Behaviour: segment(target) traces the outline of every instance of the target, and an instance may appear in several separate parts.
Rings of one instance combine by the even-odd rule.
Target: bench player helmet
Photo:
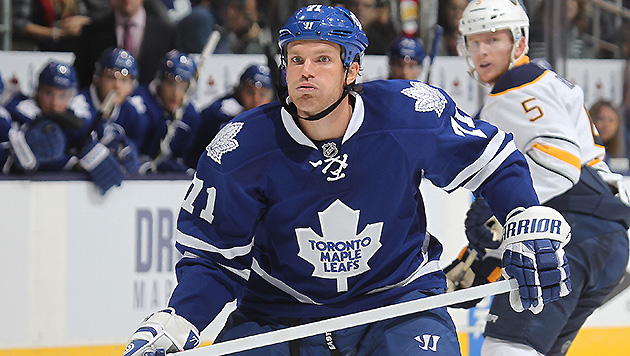
[[[273,86],[272,80],[269,67],[265,65],[261,65],[253,64],[246,68],[240,77],[239,81],[239,85],[247,84],[251,84],[257,88],[272,88]]]
[[[394,42],[390,47],[387,52],[388,57],[390,62],[395,59],[400,58],[404,59],[407,63],[410,60],[416,60],[421,66],[427,54],[424,48],[418,39],[403,36],[398,38]]]
[[[514,44],[512,50],[509,69],[528,53],[529,27],[529,19],[526,13],[520,4],[518,0],[477,0],[469,3],[464,11],[460,21],[459,30],[461,35],[459,40],[458,47],[461,56],[465,56],[470,69],[469,73],[474,77],[475,68],[470,59],[466,44],[467,36],[480,33],[491,32],[507,29],[511,32]],[[522,37],[525,39],[525,49],[519,58],[514,57],[516,49]]]
[[[358,18],[351,12],[345,8],[320,5],[309,5],[296,11],[279,31],[279,45],[281,53],[282,66],[286,66],[286,47],[290,42],[298,40],[318,40],[334,42],[342,46],[344,53],[343,63],[347,69],[355,60],[361,65],[363,56],[368,44],[368,39]]]
[[[39,75],[38,81],[38,85],[47,85],[63,89],[77,89],[78,83],[75,71],[72,65],[54,61],[50,61],[42,70]]]
[[[100,76],[105,69],[112,69],[120,73],[124,76],[128,75],[135,79],[138,77],[139,71],[138,66],[134,57],[131,53],[123,49],[117,48],[107,48],[101,55],[95,66],[95,75]]]
[[[181,81],[190,82],[195,77],[196,71],[196,65],[192,57],[177,50],[172,50],[165,55],[165,56],[162,60],[156,77],[160,80],[167,76],[169,76],[178,82],[183,82]]]

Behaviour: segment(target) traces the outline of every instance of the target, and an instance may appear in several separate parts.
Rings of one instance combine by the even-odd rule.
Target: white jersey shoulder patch
[[[224,126],[217,134],[206,148],[207,155],[220,165],[221,163],[222,155],[238,148],[239,144],[235,137],[241,130],[244,124],[243,122],[230,122]]]
[[[401,93],[411,98],[416,100],[415,105],[415,110],[419,112],[424,112],[435,111],[440,118],[446,105],[446,99],[442,93],[439,90],[419,81],[410,81],[411,87],[403,89]]]

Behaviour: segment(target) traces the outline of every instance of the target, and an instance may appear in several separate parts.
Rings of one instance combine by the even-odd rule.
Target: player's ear
[[[524,36],[521,36],[521,37],[518,44],[514,54],[515,54],[514,58],[520,58],[521,55],[523,55],[526,47],[526,40]]]
[[[358,62],[353,62],[350,66],[348,70],[348,73],[347,77],[346,84],[349,84],[355,82],[358,76],[360,66],[359,66]]]

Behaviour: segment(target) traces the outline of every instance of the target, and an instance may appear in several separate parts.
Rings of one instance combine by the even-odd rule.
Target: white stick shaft
[[[269,332],[263,333],[223,342],[196,349],[185,351],[177,354],[183,356],[224,355],[283,342],[361,325],[401,316],[481,298],[492,295],[504,293],[519,288],[516,280],[510,279],[452,292],[405,302],[319,321]]]

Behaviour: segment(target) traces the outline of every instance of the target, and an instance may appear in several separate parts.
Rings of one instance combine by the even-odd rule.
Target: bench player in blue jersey
[[[416,38],[400,36],[393,42],[387,52],[389,70],[388,79],[397,79],[418,80],[422,71],[424,59],[426,58],[426,52],[421,42]]]
[[[177,50],[172,50],[162,59],[154,80],[147,85],[139,85],[134,94],[134,98],[139,98],[144,103],[149,120],[149,124],[145,141],[140,148],[141,153],[151,161],[143,164],[140,171],[165,172],[186,172],[190,167],[183,162],[190,150],[200,125],[200,116],[188,96],[189,89],[195,79],[197,68],[192,57]]]
[[[612,174],[603,160],[605,152],[585,109],[582,89],[550,70],[529,62],[527,55],[529,28],[529,19],[517,0],[484,0],[470,2],[461,19],[460,30],[464,39],[460,47],[470,66],[470,72],[476,79],[492,88],[479,117],[494,124],[504,131],[513,133],[516,146],[526,157],[532,176],[534,187],[542,204],[560,211],[572,227],[572,239],[565,249],[571,268],[571,279],[573,290],[569,295],[546,307],[538,314],[514,312],[510,306],[510,295],[499,295],[494,297],[486,327],[482,355],[564,355],[586,319],[604,300],[617,284],[624,273],[628,259],[628,238],[626,230],[630,221],[630,208],[619,199],[626,197],[620,175]],[[483,225],[492,214],[481,200],[475,200],[466,220],[467,234],[474,250],[485,259],[500,244]]]
[[[176,267],[178,282],[166,309],[151,314],[131,337],[124,355],[141,355],[159,348],[169,353],[198,346],[199,332],[212,322],[226,304],[236,299],[239,303],[217,338],[217,342],[444,293],[447,279],[438,264],[442,248],[438,240],[426,233],[425,206],[418,187],[423,176],[449,193],[462,186],[486,197],[500,222],[518,226],[534,219],[554,222],[556,228],[546,233],[518,229],[506,242],[506,275],[515,277],[522,287],[517,308],[527,312],[568,293],[568,274],[562,247],[569,237],[568,225],[555,210],[539,206],[523,154],[517,151],[510,135],[485,122],[476,121],[460,110],[446,92],[418,81],[396,80],[355,84],[368,40],[356,16],[344,8],[309,4],[292,15],[278,35],[285,81],[279,100],[250,110],[234,118],[218,133],[199,160],[197,172],[184,199],[177,223],[177,247],[183,255]],[[454,325],[445,307],[242,352],[246,355],[460,355],[460,349]],[[541,294],[541,286],[549,287],[549,293]]]

